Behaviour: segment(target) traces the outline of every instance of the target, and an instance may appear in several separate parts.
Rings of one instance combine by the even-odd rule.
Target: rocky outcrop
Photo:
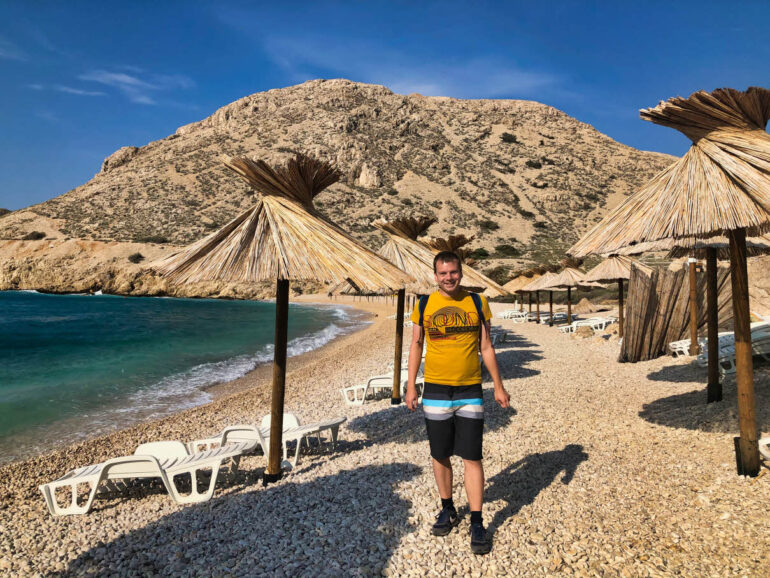
[[[317,209],[374,248],[384,239],[370,224],[374,219],[419,214],[434,215],[438,221],[430,230],[431,235],[463,234],[476,236],[472,249],[483,247],[493,256],[489,265],[537,263],[560,257],[564,249],[605,213],[607,205],[616,203],[672,161],[672,157],[630,149],[556,109],[536,102],[512,100],[465,100],[396,94],[384,87],[339,80],[313,80],[300,85],[250,95],[221,108],[206,119],[179,128],[175,134],[142,147],[123,147],[105,160],[101,171],[90,181],[63,195],[0,219],[0,239],[20,239],[31,231],[45,231],[48,238],[71,238],[140,243],[151,241],[186,245],[225,224],[254,201],[253,192],[221,163],[225,156],[246,155],[277,162],[299,149],[335,162],[346,176],[317,198]],[[516,258],[496,253],[495,247],[514,244],[519,252]]]
[[[139,148],[131,146],[121,148],[105,159],[102,164],[101,172],[104,173],[126,164],[138,154]]]

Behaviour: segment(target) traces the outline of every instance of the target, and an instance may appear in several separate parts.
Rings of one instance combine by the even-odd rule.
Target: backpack
[[[481,337],[481,333],[485,324],[485,320],[483,312],[482,303],[480,296],[477,293],[469,292],[476,308],[479,320],[479,337]],[[427,306],[430,295],[422,295],[419,299],[418,307],[419,317],[419,326],[424,328],[424,312]],[[481,345],[481,341],[479,338],[479,346]]]

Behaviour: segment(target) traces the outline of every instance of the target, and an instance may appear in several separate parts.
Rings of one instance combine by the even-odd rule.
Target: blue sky
[[[751,85],[770,86],[770,43],[767,39],[770,2],[624,2],[557,1],[459,2],[204,2],[200,1],[58,2],[2,0],[0,10],[0,207],[16,209],[52,198],[90,179],[99,169],[103,159],[121,146],[140,146],[173,133],[178,126],[204,118],[222,106],[248,94],[319,78],[340,78],[385,85],[397,92],[470,98],[516,98],[536,100],[559,108],[627,145],[681,156],[690,143],[675,131],[640,121],[637,111],[669,97],[724,86],[744,89]]]

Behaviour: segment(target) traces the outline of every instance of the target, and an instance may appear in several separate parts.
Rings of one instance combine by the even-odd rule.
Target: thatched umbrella
[[[438,237],[423,237],[418,240],[436,251],[449,251],[457,254],[465,265],[472,266],[476,263],[476,259],[470,257],[471,251],[467,249],[467,245],[474,240],[474,236],[467,237],[462,234],[457,235],[450,235],[444,238]]]
[[[549,285],[557,276],[554,272],[547,271],[536,279],[526,287],[530,291],[534,290],[537,294],[538,312],[538,322],[540,318],[539,311],[539,290],[548,290],[549,294],[549,326],[553,327],[553,291],[557,288],[549,287]]]
[[[581,287],[596,287],[600,285],[592,282],[585,281],[585,274],[581,271],[572,267],[567,267],[544,285],[543,289],[562,288],[567,290],[568,323],[572,323],[571,298],[571,289]]]
[[[299,154],[282,167],[274,168],[264,162],[243,158],[232,158],[224,164],[245,179],[259,194],[257,204],[238,216],[222,228],[178,253],[150,266],[177,284],[202,281],[249,282],[276,281],[276,316],[269,461],[264,482],[276,481],[281,475],[282,430],[285,381],[289,289],[289,280],[312,280],[327,284],[347,281],[361,290],[398,289],[413,279],[366,248],[320,214],[313,207],[314,197],[341,177],[339,171],[330,164]]]
[[[729,240],[735,330],[736,366],[740,435],[735,441],[739,473],[757,475],[759,468],[759,458],[755,409],[745,241],[747,235],[758,235],[770,230],[770,135],[764,130],[770,115],[770,90],[752,87],[743,92],[732,89],[719,89],[712,92],[699,91],[686,98],[676,97],[653,108],[640,111],[643,119],[679,130],[694,142],[686,155],[656,176],[644,187],[613,210],[569,251],[573,255],[582,256],[592,253],[612,253],[629,244],[672,238],[726,235]]]
[[[624,328],[624,320],[623,289],[624,281],[630,278],[631,267],[633,260],[628,257],[613,255],[604,260],[585,275],[585,281],[604,282],[618,281],[618,336],[622,339]]]
[[[527,293],[523,288],[535,280],[541,277],[542,275],[532,272],[528,275],[526,272],[515,277],[506,283],[503,287],[509,294],[518,294],[522,299],[521,308],[519,309],[523,310],[524,302],[524,294]],[[531,293],[528,293],[529,297],[529,309],[531,313]]]
[[[379,249],[377,253],[417,280],[415,282],[406,288],[416,294],[428,294],[435,290],[435,280],[433,268],[433,260],[438,251],[429,247],[416,239],[423,230],[436,220],[433,218],[424,217],[420,218],[403,218],[390,221],[380,220],[373,222],[374,226],[389,234],[389,240]],[[506,290],[496,282],[469,266],[463,265],[463,286],[467,288],[480,289],[488,296],[502,296],[507,294]]]

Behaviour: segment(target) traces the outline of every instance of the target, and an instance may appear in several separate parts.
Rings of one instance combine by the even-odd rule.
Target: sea
[[[54,295],[23,291],[0,292],[0,464],[208,402],[213,398],[206,388],[216,384],[234,380],[273,358],[275,302],[111,296],[107,295]],[[364,313],[342,306],[290,304],[287,351],[290,357],[321,347],[334,338],[354,331],[367,323]]]

